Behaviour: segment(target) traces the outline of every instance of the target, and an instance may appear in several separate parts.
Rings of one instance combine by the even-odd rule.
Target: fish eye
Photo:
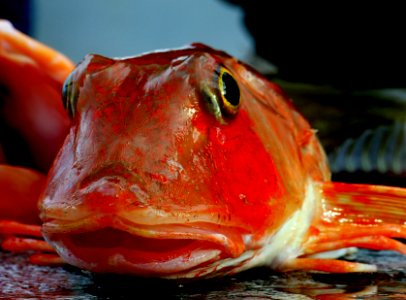
[[[225,114],[230,115],[234,115],[237,113],[240,103],[240,90],[237,82],[231,73],[225,68],[221,67],[219,71],[218,80],[218,87],[220,92],[221,98],[222,104],[221,102],[221,107]]]
[[[64,83],[63,85],[62,92],[62,97],[63,105],[69,116],[72,118],[75,116],[76,106],[76,104],[78,96],[73,80],[73,71],[67,78]]]

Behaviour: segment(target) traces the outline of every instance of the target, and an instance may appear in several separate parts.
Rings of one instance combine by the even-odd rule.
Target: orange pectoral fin
[[[285,263],[281,269],[284,271],[292,271],[296,270],[305,271],[315,271],[333,273],[340,273],[363,272],[376,272],[376,266],[367,264],[352,262],[345,261],[332,259],[308,258],[298,258]]]
[[[406,188],[373,185],[336,183],[329,182],[321,184],[323,199],[323,218],[328,222],[351,223],[362,225],[389,224],[395,224],[404,225],[406,221]]]
[[[61,99],[61,92],[64,81],[75,66],[70,60],[55,50],[25,35],[14,28],[8,21],[0,19],[0,68],[1,104],[1,118],[7,128],[14,130],[17,134],[7,137],[3,144],[10,147],[9,141],[17,137],[23,139],[26,150],[30,153],[32,165],[41,170],[47,172],[62,144],[69,130],[70,121],[63,107]],[[8,151],[5,151],[4,156],[0,153],[0,161],[6,161]],[[20,164],[19,160],[16,164]]]
[[[376,250],[392,250],[406,255],[406,245],[392,238],[406,238],[406,189],[394,187],[339,183],[320,183],[321,199],[319,218],[313,223],[309,232],[308,239],[304,246],[304,254],[301,258],[306,259],[315,254],[350,247],[357,247]],[[320,266],[320,260],[316,260],[313,265]]]
[[[0,248],[4,250],[16,253],[31,251],[35,252],[29,257],[30,263],[38,265],[60,265],[65,263],[62,258],[57,255],[55,250],[52,246],[42,239],[41,228],[39,225],[29,225],[13,221],[0,220],[0,237],[5,237],[1,240]]]
[[[30,262],[34,264],[48,265],[63,264],[62,260],[56,253],[52,246],[43,240],[40,226],[39,211],[37,206],[38,198],[44,187],[45,181],[45,175],[35,171],[19,167],[4,165],[0,165],[0,248],[13,252],[21,252],[32,251],[36,252],[30,258]]]
[[[59,82],[63,82],[72,70],[74,65],[69,59],[55,50],[37,41],[15,29],[9,21],[0,19],[0,38],[2,42],[0,45],[0,56],[7,56],[16,62],[21,61],[25,62],[29,60],[31,61],[35,61],[39,68],[55,80]]]

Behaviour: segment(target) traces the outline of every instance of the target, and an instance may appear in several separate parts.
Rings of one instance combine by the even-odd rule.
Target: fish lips
[[[53,245],[60,256],[68,263],[81,268],[96,272],[133,274],[143,276],[159,277],[174,276],[207,266],[217,261],[228,258],[234,258],[240,256],[245,250],[243,235],[240,228],[235,228],[207,222],[181,223],[147,225],[134,223],[129,220],[114,216],[102,215],[73,222],[67,222],[55,220],[49,220],[43,224],[43,232],[46,240]]]

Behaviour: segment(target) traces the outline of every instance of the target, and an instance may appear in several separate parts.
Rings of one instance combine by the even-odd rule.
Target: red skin
[[[115,61],[97,56],[88,56],[74,73],[78,97],[73,125],[60,155],[53,167],[45,194],[48,199],[42,203],[43,219],[52,218],[62,211],[67,215],[72,207],[66,199],[75,199],[75,210],[113,212],[127,208],[129,200],[135,209],[144,205],[157,206],[164,210],[188,213],[199,206],[220,216],[221,223],[233,225],[244,224],[245,229],[259,233],[269,227],[269,223],[280,224],[296,209],[301,205],[301,200],[285,204],[281,199],[287,196],[286,189],[304,189],[303,180],[299,180],[294,186],[288,186],[279,175],[296,165],[299,172],[295,177],[304,177],[308,170],[301,171],[303,155],[297,151],[301,133],[311,129],[279,94],[268,91],[269,99],[261,99],[269,102],[284,113],[283,118],[270,110],[265,116],[269,122],[277,123],[281,131],[292,126],[294,130],[278,133],[285,136],[277,146],[277,150],[291,151],[289,161],[290,167],[280,163],[276,166],[275,159],[285,162],[286,153],[272,151],[268,132],[258,133],[263,125],[251,117],[256,111],[259,102],[251,92],[250,88],[241,83],[242,105],[236,116],[220,122],[204,107],[201,85],[206,84],[215,87],[214,71],[222,64],[232,71],[238,82],[243,82],[248,75],[259,76],[254,73],[247,74],[241,73],[240,66],[234,59],[219,52],[200,46],[193,49]],[[93,194],[85,197],[79,196],[78,187],[84,183],[89,184],[89,177],[114,176],[125,177],[128,172],[138,175],[126,179],[126,185],[137,184],[150,198],[147,204],[134,199],[116,199],[113,206],[110,201],[92,201]],[[182,173],[175,169],[170,161],[182,167]],[[182,62],[177,58],[187,55],[189,60]],[[69,183],[61,185],[63,178],[69,178]],[[326,171],[324,175],[318,171],[317,177],[329,176]],[[294,127],[296,122],[306,128]],[[267,89],[274,87],[265,81]],[[151,59],[160,63],[148,64]],[[243,68],[244,73],[252,72]],[[80,149],[75,148],[77,144],[81,145]]]
[[[61,249],[72,248],[67,225],[88,216],[92,230],[109,226],[117,228],[114,224],[117,215],[141,212],[147,207],[156,209],[150,220],[158,219],[161,212],[178,214],[177,223],[201,222],[202,215],[221,226],[233,228],[241,237],[229,251],[231,256],[237,256],[246,250],[241,238],[243,233],[252,235],[251,249],[258,247],[256,243],[279,228],[302,204],[306,180],[310,174],[314,179],[328,179],[329,175],[323,152],[308,124],[294,109],[277,87],[249,68],[226,54],[201,45],[195,45],[189,49],[177,50],[125,59],[115,60],[95,55],[88,55],[72,75],[71,93],[76,95],[75,111],[71,130],[49,175],[41,206],[41,216],[45,223],[43,229],[46,239]],[[215,72],[221,67],[227,68],[239,84],[242,104],[234,117],[217,117],[207,108],[203,90],[218,90]],[[145,196],[141,199],[129,190],[135,186]],[[80,250],[74,250],[75,254],[80,256]],[[255,118],[260,113],[263,118]],[[79,263],[71,258],[73,264]]]

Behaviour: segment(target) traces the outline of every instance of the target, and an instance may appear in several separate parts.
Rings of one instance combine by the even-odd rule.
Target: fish
[[[315,131],[294,106],[293,101],[276,85],[248,65],[224,52],[200,43],[194,43],[183,48],[160,50],[124,58],[110,58],[96,54],[88,54],[65,79],[61,93],[62,103],[70,122],[69,131],[46,177],[38,197],[40,226],[7,220],[0,221],[0,235],[4,234],[3,248],[10,251],[35,250],[31,262],[41,264],[65,263],[94,272],[177,279],[182,278],[206,278],[232,275],[261,265],[283,272],[298,270],[336,273],[357,272],[376,272],[377,266],[337,259],[357,247],[379,250],[394,250],[406,255],[406,246],[395,238],[406,238],[406,188],[332,182],[327,158]]]

